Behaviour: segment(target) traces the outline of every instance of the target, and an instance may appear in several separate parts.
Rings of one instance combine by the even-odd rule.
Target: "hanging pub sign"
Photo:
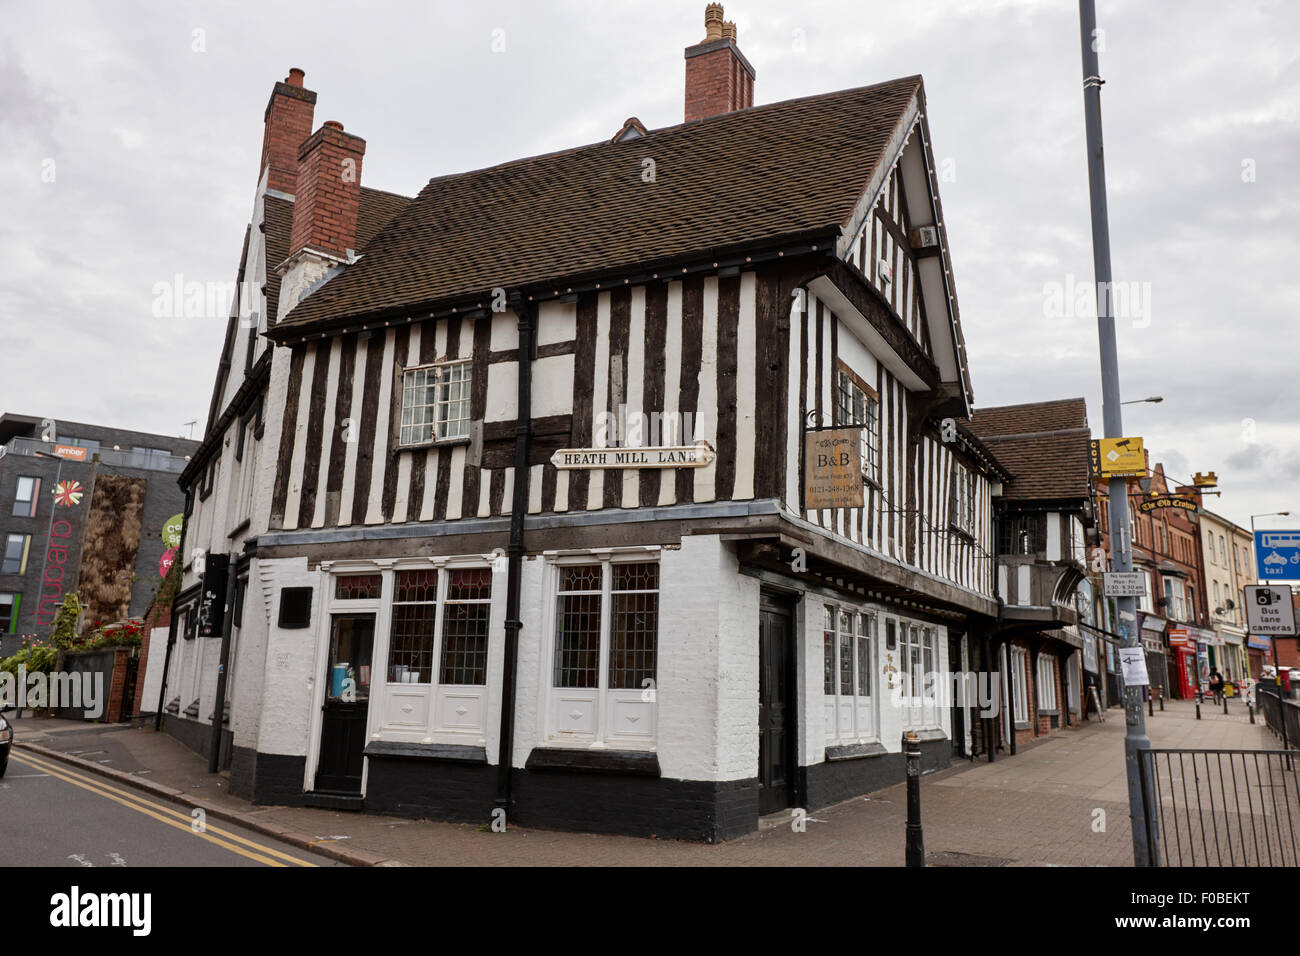
[[[832,429],[812,430],[805,433],[805,461],[804,506],[807,510],[830,508],[862,508],[864,503],[864,491],[860,450],[860,426]]]
[[[1128,477],[1143,477],[1147,474],[1146,458],[1141,437],[1126,437],[1124,438],[1106,438],[1090,441],[1090,463],[1093,476],[1103,478]]]
[[[1193,512],[1197,512],[1197,504],[1195,500],[1181,495],[1165,494],[1147,498],[1138,504],[1139,512],[1146,514],[1159,509],[1172,508]]]
[[[671,468],[703,468],[714,461],[716,454],[706,441],[702,440],[692,446],[618,447],[560,449],[552,455],[551,462],[557,469],[572,470]]]
[[[228,555],[220,554],[208,554],[205,558],[200,601],[195,615],[197,636],[202,637],[221,636],[224,617],[229,559]]]

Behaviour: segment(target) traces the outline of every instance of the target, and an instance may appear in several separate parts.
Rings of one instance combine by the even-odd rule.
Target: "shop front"
[[[1247,638],[1246,648],[1249,662],[1249,674],[1252,679],[1257,681],[1261,678],[1263,671],[1263,666],[1271,661],[1272,648],[1269,637],[1250,634]]]
[[[1187,627],[1169,627],[1170,668],[1171,678],[1170,684],[1175,698],[1186,700],[1194,697],[1199,683],[1196,644],[1191,640]]]

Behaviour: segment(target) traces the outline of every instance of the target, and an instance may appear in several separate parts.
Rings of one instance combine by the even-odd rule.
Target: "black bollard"
[[[1253,703],[1249,701],[1247,703],[1248,705],[1249,721],[1251,724],[1255,724],[1255,715]]]
[[[906,761],[907,793],[906,856],[906,867],[925,867],[920,807],[920,795],[919,784],[921,772],[921,754],[919,737],[913,732],[909,731],[904,738],[904,753]]]

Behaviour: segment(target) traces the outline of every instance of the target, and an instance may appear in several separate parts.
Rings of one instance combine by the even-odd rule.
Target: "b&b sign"
[[[847,428],[810,431],[805,434],[805,470],[804,507],[809,510],[828,508],[861,508],[864,503],[863,481],[860,451],[860,426]]]

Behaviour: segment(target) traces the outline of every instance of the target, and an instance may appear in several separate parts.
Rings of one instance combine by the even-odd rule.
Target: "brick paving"
[[[19,738],[147,778],[270,827],[314,834],[320,843],[415,865],[578,865],[709,866],[904,865],[905,786],[899,785],[809,814],[800,833],[788,822],[768,820],[759,832],[716,846],[673,841],[512,828],[496,834],[480,827],[306,808],[256,807],[229,795],[225,775],[208,775],[205,762],[173,739],[147,730],[30,718],[18,722]],[[927,856],[934,865],[1085,865],[1126,866],[1132,864],[1123,756],[1124,714],[1111,709],[1107,721],[1066,729],[1020,749],[1015,758],[999,754],[996,762],[965,762],[922,779],[922,810]],[[1242,702],[1232,700],[1228,717],[1206,704],[1198,722],[1192,703],[1172,701],[1148,720],[1148,734],[1156,748],[1277,749],[1280,743],[1261,724],[1249,725]],[[1104,831],[1093,832],[1099,809],[1104,813]]]

